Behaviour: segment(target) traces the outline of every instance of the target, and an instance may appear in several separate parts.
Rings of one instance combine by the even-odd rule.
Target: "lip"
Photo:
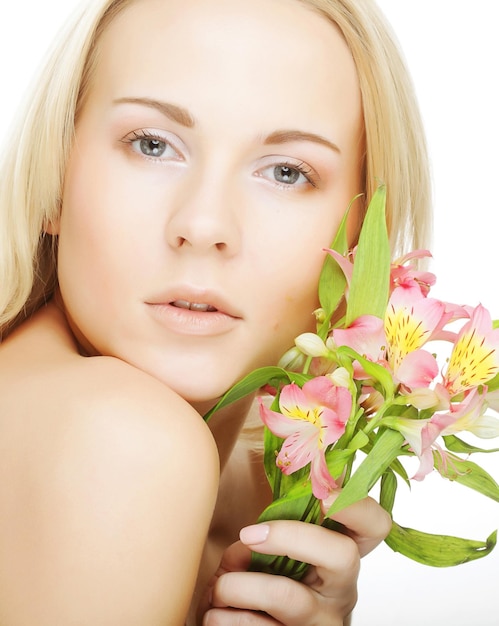
[[[218,335],[228,332],[236,326],[238,321],[242,319],[241,313],[234,307],[219,293],[214,290],[189,286],[179,286],[147,299],[145,303],[155,319],[168,329],[177,334],[204,336]],[[198,305],[207,305],[208,310],[204,310]],[[193,305],[192,309],[187,307],[189,303]],[[178,303],[177,307],[174,303]]]

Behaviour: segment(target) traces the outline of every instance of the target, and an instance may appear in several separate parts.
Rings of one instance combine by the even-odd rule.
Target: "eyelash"
[[[284,183],[273,179],[270,183],[280,190],[287,191],[295,190],[293,191],[303,191],[303,187],[310,187],[317,188],[319,184],[319,178],[315,171],[308,165],[302,161],[296,162],[286,161],[278,162],[274,162],[264,166],[258,170],[255,175],[262,178],[267,178],[263,173],[269,170],[273,170],[274,177],[277,169],[284,168],[297,172],[304,177],[307,181],[300,184]]]
[[[120,141],[127,144],[134,153],[148,160],[160,162],[164,160],[182,160],[182,156],[173,143],[157,133],[149,131],[145,129],[138,130],[134,130]],[[165,144],[165,152],[170,148],[175,153],[176,157],[163,158],[162,155],[156,156],[147,155],[141,152],[135,152],[132,145],[138,141],[156,141]]]
[[[318,184],[317,176],[312,168],[304,162],[301,161],[297,163],[285,162],[277,164],[274,168],[279,167],[286,167],[293,170],[296,170],[305,177],[307,181],[312,187],[317,188]],[[287,185],[280,183],[275,182],[284,189],[289,188],[294,186],[292,185]]]
[[[126,136],[121,141],[129,146],[134,153],[141,157],[152,161],[159,162],[166,160],[182,160],[182,156],[173,143],[169,141],[158,133],[152,132],[146,129],[141,129],[133,131]],[[306,184],[314,188],[318,188],[318,177],[312,168],[302,161],[296,162],[284,161],[276,163],[270,163],[264,167],[259,169],[256,175],[263,178],[263,172],[272,168],[274,172],[279,168],[287,168],[290,170],[299,172],[306,180]],[[147,155],[142,152],[136,152],[133,148],[134,142],[143,141],[156,141],[165,144],[165,152],[169,148],[175,153],[176,157],[164,158],[162,155],[156,156]],[[287,191],[305,186],[304,184],[298,185],[287,183],[283,183],[273,179],[272,184],[279,189]]]

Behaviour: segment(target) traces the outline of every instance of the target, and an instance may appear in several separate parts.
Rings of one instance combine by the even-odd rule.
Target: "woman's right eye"
[[[159,160],[182,160],[182,156],[178,150],[166,139],[153,132],[144,130],[134,131],[125,137],[122,141],[130,145],[132,150],[139,155],[150,159]]]

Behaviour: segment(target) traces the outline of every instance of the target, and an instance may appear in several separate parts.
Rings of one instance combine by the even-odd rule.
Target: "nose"
[[[229,180],[230,176],[212,175],[206,173],[204,177],[192,176],[185,180],[174,201],[167,225],[167,242],[172,248],[190,250],[200,254],[212,251],[217,251],[227,256],[231,256],[239,250],[241,232],[239,226],[241,217],[237,211],[239,205],[235,185]]]

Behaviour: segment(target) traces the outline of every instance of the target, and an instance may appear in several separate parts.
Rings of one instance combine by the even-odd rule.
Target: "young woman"
[[[201,417],[234,382],[256,367],[275,363],[300,332],[313,328],[318,276],[328,246],[352,197],[364,193],[350,217],[349,236],[354,243],[366,204],[379,179],[388,184],[388,224],[395,250],[422,245],[428,222],[428,178],[424,140],[409,81],[386,24],[370,0],[191,0],[97,0],[81,11],[54,52],[4,157],[0,190],[1,227],[0,464],[0,623],[10,625],[98,624],[103,625],[283,624],[290,625],[346,624],[355,602],[359,558],[381,541],[391,527],[388,515],[370,498],[337,515],[347,534],[297,522],[253,523],[270,498],[259,459],[245,433],[251,398],[216,414],[207,426]],[[246,571],[251,549],[298,558],[314,565],[303,582]]]

